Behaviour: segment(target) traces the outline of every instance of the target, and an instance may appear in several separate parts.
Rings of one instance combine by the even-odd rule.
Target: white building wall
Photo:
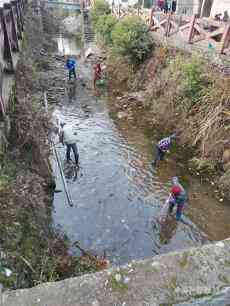
[[[195,14],[199,15],[200,14],[201,4],[201,0],[193,0],[193,14]]]
[[[179,14],[193,15],[194,0],[177,0],[177,14],[181,15]]]
[[[200,1],[202,0],[177,0],[177,14],[183,14],[191,16],[191,15],[195,14],[199,14],[200,8]]]
[[[223,12],[227,10],[230,17],[230,0],[214,0],[213,3],[213,5],[211,11],[211,16],[214,17],[215,15],[220,13],[223,14]]]

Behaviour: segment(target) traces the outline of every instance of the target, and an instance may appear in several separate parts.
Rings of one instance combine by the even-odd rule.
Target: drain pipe
[[[51,144],[54,154],[54,155],[56,158],[57,164],[61,175],[62,181],[66,196],[68,203],[68,205],[72,207],[73,205],[73,201],[71,197],[70,192],[69,192],[65,177],[64,172],[62,167],[60,158],[58,152],[52,139],[50,139]],[[48,112],[48,105],[47,94],[48,93],[44,92],[44,98],[45,110],[47,114]]]

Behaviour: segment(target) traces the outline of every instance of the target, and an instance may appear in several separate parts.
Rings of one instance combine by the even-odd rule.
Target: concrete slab
[[[188,249],[182,252],[176,252],[165,255],[155,257],[141,261],[134,261],[129,264],[122,267],[115,267],[98,273],[85,275],[54,283],[46,283],[30,289],[11,291],[5,292],[2,296],[2,306],[102,306],[117,305],[127,306],[168,305],[186,302],[199,298],[209,298],[209,300],[224,288],[230,287],[230,239],[219,242],[199,248]]]

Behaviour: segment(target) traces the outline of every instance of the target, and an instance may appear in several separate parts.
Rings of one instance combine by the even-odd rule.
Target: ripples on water
[[[151,168],[152,146],[146,138],[143,130],[130,126],[119,130],[117,122],[110,118],[107,104],[104,100],[93,97],[86,87],[82,87],[78,80],[74,98],[66,99],[61,107],[56,107],[54,114],[56,118],[71,125],[78,134],[78,147],[80,155],[80,168],[77,172],[75,167],[65,164],[65,149],[60,145],[58,150],[63,161],[63,166],[71,195],[74,201],[74,207],[69,207],[66,203],[64,192],[55,194],[54,203],[55,210],[54,215],[55,223],[60,225],[72,241],[79,240],[84,249],[91,249],[102,255],[105,250],[107,257],[114,263],[119,264],[128,262],[132,259],[143,258],[177,249],[200,245],[208,239],[189,218],[185,217],[185,223],[176,223],[174,219],[162,227],[156,222],[162,205],[167,198],[169,189],[171,185],[171,177],[177,174],[170,163],[163,163],[157,171]],[[219,239],[227,233],[228,227],[223,231],[223,224],[230,224],[225,219],[228,215],[221,210],[217,210],[218,205],[198,183],[192,182],[190,189],[200,195],[191,201],[186,211],[201,225],[207,226],[207,232]],[[80,77],[87,80],[91,72],[91,65],[80,64]],[[57,179],[57,189],[63,189],[56,164],[54,168]]]
[[[85,90],[80,95],[78,89],[78,95],[72,105],[67,103],[54,111],[54,116],[71,125],[78,134],[78,145],[80,156],[80,168],[77,174],[74,168],[63,163],[69,187],[74,203],[73,209],[65,205],[65,197],[64,193],[55,194],[54,204],[55,208],[54,218],[56,223],[61,225],[64,230],[73,241],[79,240],[85,249],[92,249],[101,254],[105,251],[108,258],[115,263],[123,263],[136,258],[143,258],[174,249],[200,244],[200,240],[196,236],[197,231],[188,226],[180,224],[176,225],[174,220],[165,227],[161,229],[156,221],[162,204],[167,197],[170,184],[170,178],[166,181],[161,181],[151,167],[151,162],[148,151],[139,152],[135,146],[135,139],[132,140],[132,144],[119,132],[110,118],[104,101],[90,98]],[[65,156],[65,149],[59,146],[59,152],[64,162]],[[60,178],[57,179],[58,190],[62,188]],[[58,172],[56,168],[57,177]]]

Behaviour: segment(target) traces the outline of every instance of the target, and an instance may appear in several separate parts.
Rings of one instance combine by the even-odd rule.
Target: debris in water
[[[119,282],[121,281],[121,274],[116,274],[115,277],[116,281]]]
[[[130,280],[130,278],[129,277],[125,277],[123,281],[126,285]]]
[[[91,48],[90,48],[86,50],[85,54],[85,58],[87,58],[93,55],[93,52]]]

